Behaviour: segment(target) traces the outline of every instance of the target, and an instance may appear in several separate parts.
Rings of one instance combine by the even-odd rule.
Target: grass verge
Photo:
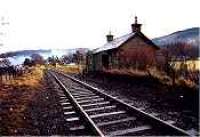
[[[1,123],[0,128],[0,135],[19,135],[21,130],[28,127],[29,126],[26,121],[28,117],[25,111],[27,108],[29,104],[34,98],[36,94],[40,92],[39,88],[41,87],[41,83],[43,76],[43,71],[44,67],[37,66],[30,69],[30,71],[26,73],[22,76],[18,77],[15,79],[7,81],[1,84],[0,89],[0,109],[1,107],[0,116]]]

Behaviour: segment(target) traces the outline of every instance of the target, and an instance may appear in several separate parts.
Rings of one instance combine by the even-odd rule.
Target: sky
[[[131,24],[134,23],[134,16],[138,15],[138,22],[143,24],[142,31],[150,39],[168,34],[179,30],[183,30],[188,28],[200,26],[200,12],[199,7],[200,3],[199,0],[0,0],[0,23],[4,22],[4,25],[0,25],[0,53],[8,51],[35,49],[40,49],[85,48],[93,49],[102,46],[106,41],[105,36],[110,30],[115,37],[117,37],[131,32]]]

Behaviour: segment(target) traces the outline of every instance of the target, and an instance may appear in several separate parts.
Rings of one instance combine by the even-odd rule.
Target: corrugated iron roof
[[[93,54],[94,54],[104,51],[111,49],[117,48],[125,42],[130,38],[134,36],[136,33],[131,33],[124,35],[120,37],[113,39],[114,40],[105,44],[101,47],[93,50]]]

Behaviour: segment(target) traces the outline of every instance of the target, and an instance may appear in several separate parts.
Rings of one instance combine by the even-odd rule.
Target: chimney
[[[138,24],[137,16],[135,16],[135,23],[131,25],[132,27],[132,32],[140,32],[141,30],[141,28],[142,24]]]
[[[109,42],[113,41],[114,36],[111,34],[111,30],[107,36],[106,34],[107,42]]]

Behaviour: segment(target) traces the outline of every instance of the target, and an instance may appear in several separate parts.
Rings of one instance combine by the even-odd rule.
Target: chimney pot
[[[106,34],[107,42],[109,42],[113,41],[114,36],[111,34],[111,30],[107,36]]]

